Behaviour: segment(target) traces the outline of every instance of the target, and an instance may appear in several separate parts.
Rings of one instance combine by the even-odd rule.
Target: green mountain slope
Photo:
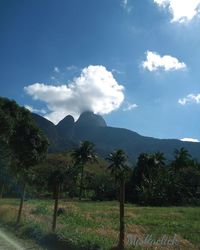
[[[38,125],[42,129],[49,139],[51,144],[50,149],[51,152],[63,151],[69,149],[78,145],[80,141],[85,140],[90,140],[96,145],[96,149],[98,153],[104,157],[110,152],[116,149],[120,148],[126,151],[131,160],[136,160],[139,154],[143,152],[147,152],[148,153],[158,151],[164,152],[167,158],[167,159],[171,159],[173,156],[174,149],[179,149],[184,146],[190,153],[196,159],[200,160],[200,143],[184,142],[179,140],[171,139],[159,139],[148,137],[142,136],[135,132],[126,129],[120,128],[109,127],[101,116],[94,114],[90,112],[84,112],[75,123],[74,119],[71,115],[66,117],[56,125],[47,120],[39,115],[33,114],[33,117]]]

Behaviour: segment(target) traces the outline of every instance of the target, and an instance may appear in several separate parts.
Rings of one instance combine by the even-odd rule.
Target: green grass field
[[[126,233],[126,245],[127,249],[200,249],[200,207],[140,207],[129,204],[126,204],[125,211]],[[110,249],[117,245],[119,223],[118,220],[118,202],[92,202],[84,201],[80,202],[72,201],[60,201],[59,206],[65,208],[65,214],[58,216],[57,229],[57,236],[68,240],[72,246],[85,246],[85,249]],[[24,207],[22,225],[17,232],[22,235],[29,231],[35,234],[35,238],[39,238],[51,231],[52,216],[53,210],[53,200],[30,200],[25,202]],[[150,234],[154,239],[158,239],[165,235],[171,238],[176,234],[177,245],[173,246],[168,245],[163,247],[159,246],[145,245],[132,248],[128,241],[127,235],[136,235],[141,239]],[[0,201],[0,220],[2,224],[9,224],[15,223],[19,200],[14,199],[4,199]]]

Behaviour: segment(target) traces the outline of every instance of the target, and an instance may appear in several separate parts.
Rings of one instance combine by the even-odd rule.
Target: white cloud
[[[123,111],[130,111],[137,108],[139,106],[137,104],[133,104],[129,103],[128,102],[127,107],[124,108]]]
[[[178,103],[182,105],[191,104],[193,103],[198,104],[200,103],[200,93],[196,95],[192,94],[190,94],[183,98],[178,100]]]
[[[46,114],[45,117],[55,123],[57,123],[67,115],[71,114],[76,120],[83,111],[89,110],[99,114],[107,114],[119,108],[124,99],[124,87],[117,83],[111,72],[110,72],[103,66],[92,66],[92,65],[83,69],[80,76],[74,79],[68,84],[64,84],[59,86],[49,85],[41,83],[37,83],[24,87],[26,93],[32,96],[36,100],[40,100],[46,103],[50,113]]]
[[[184,69],[187,67],[185,63],[183,62],[178,62],[180,61],[176,58],[169,55],[160,56],[158,53],[150,51],[147,51],[146,54],[146,60],[142,62],[142,67],[150,71],[162,70],[167,71],[173,71],[177,70]]]
[[[171,22],[178,22],[182,23],[187,21],[191,21],[194,17],[198,15],[200,10],[200,0],[154,0],[155,3],[164,8],[167,8],[170,12],[172,14],[172,18]]]
[[[69,66],[66,68],[69,72],[70,71],[77,70],[79,68],[77,66],[73,65]]]
[[[198,139],[190,138],[184,138],[179,140],[182,140],[180,141],[191,142],[199,142],[199,140]]]
[[[121,0],[121,5],[128,13],[131,12],[132,8],[129,4],[129,0]]]
[[[117,69],[112,69],[111,72],[114,73],[119,74],[123,74],[126,73]]]
[[[46,114],[48,112],[46,110],[42,109],[36,109],[31,106],[27,105],[23,106],[31,112],[36,113]]]
[[[123,8],[126,8],[128,4],[128,0],[121,0],[121,4]]]
[[[56,73],[60,73],[60,71],[58,67],[54,67],[54,72]]]

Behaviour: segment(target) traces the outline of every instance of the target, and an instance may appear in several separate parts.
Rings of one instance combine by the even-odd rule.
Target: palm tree
[[[125,173],[127,169],[126,160],[127,162],[127,157],[124,151],[120,149],[110,154],[107,159],[111,164],[108,167],[108,168],[113,176],[114,174],[115,179],[119,181],[120,185],[120,225],[119,242],[118,246],[120,250],[125,248],[124,247],[125,233],[124,213],[125,193]]]
[[[174,152],[174,156],[175,158],[173,162],[172,161],[172,166],[174,166],[175,170],[179,170],[180,169],[188,166],[191,160],[191,156],[188,151],[188,150],[182,147],[182,149],[181,147],[179,151],[177,148]]]
[[[159,152],[155,152],[154,155],[154,157],[155,165],[159,167],[162,166],[166,165],[165,164],[165,159],[166,161],[164,154],[164,153],[157,151]]]
[[[81,200],[82,196],[83,185],[84,169],[86,163],[90,162],[95,161],[97,157],[94,151],[94,145],[92,142],[88,141],[83,141],[82,143],[81,141],[79,148],[78,148],[74,150],[73,149],[72,156],[75,161],[75,165],[81,166],[80,167],[81,174],[80,181],[80,187],[79,196],[79,200]]]

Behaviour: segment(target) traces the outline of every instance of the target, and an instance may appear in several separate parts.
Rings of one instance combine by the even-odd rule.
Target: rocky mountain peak
[[[74,118],[70,115],[67,116],[58,123],[56,127],[57,127],[60,133],[65,133],[69,130],[72,129],[75,123]]]
[[[105,121],[102,116],[92,113],[94,112],[87,111],[85,112],[83,112],[80,116],[76,123],[77,126],[84,127],[106,127],[107,125]]]

